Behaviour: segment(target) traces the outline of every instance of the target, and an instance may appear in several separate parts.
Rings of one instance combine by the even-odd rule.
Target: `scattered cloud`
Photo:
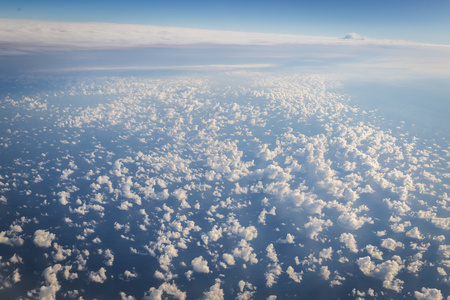
[[[36,245],[40,247],[44,247],[46,248],[50,247],[53,241],[56,237],[55,234],[48,232],[49,231],[38,229],[40,230],[36,230],[34,234],[34,240],[33,240]]]
[[[208,266],[208,262],[205,260],[204,260],[202,256],[200,256],[193,259],[191,263],[195,271],[201,273],[209,273],[210,271],[209,267]]]

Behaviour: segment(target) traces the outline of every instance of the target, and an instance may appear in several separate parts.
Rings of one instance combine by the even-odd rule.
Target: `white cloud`
[[[329,279],[331,272],[329,271],[327,266],[321,266],[320,273],[322,277],[326,280],[330,280]]]
[[[295,272],[292,266],[289,266],[286,271],[286,272],[291,279],[295,282],[300,283],[302,279],[302,272]]]
[[[240,291],[237,296],[236,299],[237,300],[249,300],[254,298],[253,296],[256,291],[256,287],[255,287],[250,283],[240,280],[238,284],[239,290]]]
[[[210,272],[207,261],[202,258],[204,257],[200,256],[192,260],[191,263],[195,271],[201,273],[208,273]]]
[[[304,227],[308,233],[309,238],[314,240],[318,240],[318,236],[320,232],[321,232],[325,229],[333,225],[332,221],[319,219],[315,217],[309,217],[309,222],[304,225]]]
[[[275,263],[279,261],[278,260],[276,252],[274,248],[273,244],[269,244],[266,248],[267,256],[271,261]]]
[[[139,277],[138,276],[138,274],[134,271],[125,270],[123,276],[124,274],[125,278],[130,279]]]
[[[63,277],[67,280],[72,280],[78,278],[78,274],[76,273],[71,273],[70,271],[72,268],[72,266],[64,266],[63,271]]]
[[[222,289],[220,287],[221,281],[218,279],[216,279],[216,283],[212,286],[210,287],[209,291],[205,292],[204,297],[205,300],[223,300],[224,298],[224,293]]]
[[[362,257],[357,260],[357,263],[361,271],[366,275],[377,278],[383,280],[383,287],[394,290],[398,292],[402,291],[403,285],[403,281],[395,278],[395,277],[403,267],[403,264],[398,260],[389,260],[377,265],[373,262],[371,260],[369,256],[365,256],[367,257]]]
[[[437,289],[433,288],[428,288],[422,287],[421,292],[417,291],[414,292],[414,297],[419,300],[442,300],[443,298],[441,291]]]
[[[417,227],[414,227],[414,228],[410,230],[407,233],[406,231],[406,236],[412,238],[420,239],[424,239],[424,236],[422,235]]]
[[[368,217],[359,217],[353,212],[346,212],[348,211],[344,212],[339,216],[338,221],[345,227],[352,230],[356,230],[363,226],[366,222],[369,223],[373,223],[372,218]]]
[[[4,244],[9,245],[11,244],[9,237],[6,236],[7,231],[3,231],[1,232],[0,233],[0,244]]]
[[[63,180],[68,180],[68,178],[72,173],[73,175],[74,171],[70,169],[66,169],[62,171],[62,175],[59,177]]]
[[[20,282],[21,278],[21,276],[19,272],[19,269],[15,269],[13,273],[12,278],[13,283],[15,283]]]
[[[9,260],[12,264],[23,263],[23,261],[21,257],[15,253]]]
[[[91,271],[89,274],[89,280],[93,282],[99,283],[103,283],[105,282],[107,278],[106,273],[106,269],[102,267],[96,272]]]
[[[222,237],[222,228],[217,228],[217,225],[214,225],[212,229],[208,234],[208,236],[210,240],[215,242],[216,241],[220,238]]]
[[[394,251],[395,251],[395,249],[399,247],[400,248],[404,248],[404,244],[400,242],[398,242],[391,238],[387,238],[382,240],[381,247],[383,247],[389,250]]]
[[[106,259],[106,261],[104,262],[106,266],[112,266],[114,261],[114,257],[113,253],[110,249],[106,249],[103,253],[103,254]]]
[[[39,291],[39,299],[44,300],[55,300],[56,298],[56,294],[60,289],[61,287],[58,281],[57,277],[57,273],[62,270],[62,266],[60,264],[56,264],[56,265],[48,267],[44,270],[42,274],[44,277],[47,285],[41,287]]]
[[[38,246],[47,248],[51,246],[52,242],[56,238],[55,234],[49,232],[45,230],[39,230],[41,229],[37,230],[36,229],[34,236],[34,243]]]
[[[266,209],[263,209],[258,217],[258,223],[263,223],[261,224],[266,225],[266,216],[267,214],[276,216],[276,208],[274,205],[270,211],[266,211]]]
[[[246,240],[248,241],[252,240],[257,237],[258,233],[256,227],[252,225],[248,226],[249,227],[242,226],[239,222],[234,216],[230,216],[227,221],[228,227],[226,227],[226,231],[228,231],[230,235],[231,234],[236,234],[242,237]]]
[[[106,23],[79,23],[25,20],[0,19],[0,40],[8,44],[15,45],[15,49],[29,49],[35,47],[47,48],[74,49],[120,48],[133,47],[148,47],[162,45],[170,46],[175,45],[179,46],[207,44],[230,45],[284,45],[288,44],[297,45],[345,45],[349,46],[368,45],[413,46],[437,46],[403,41],[381,40],[362,38],[356,34],[348,34],[345,38],[280,34],[273,34],[238,32],[169,27],[145,25],[118,24]],[[41,29],[36,31],[36,27]]]
[[[136,298],[130,295],[127,296],[124,292],[120,292],[121,300],[135,300]]]
[[[65,249],[60,245],[59,245],[56,243],[54,243],[54,249],[57,251],[52,252],[53,258],[56,261],[60,261],[64,260],[73,253],[71,249]]]
[[[234,265],[235,263],[234,256],[230,254],[226,253],[224,253],[223,256],[223,260],[229,265]]]
[[[285,239],[281,238],[277,240],[277,243],[289,244],[293,244],[295,243],[294,241],[295,237],[289,233],[288,232]]]
[[[62,192],[58,192],[59,200],[62,205],[67,205],[69,203],[68,200],[70,197],[70,193],[66,191],[60,191]]]
[[[332,247],[331,247],[324,249],[319,252],[319,257],[324,259],[325,260],[331,259],[332,257],[333,250]]]
[[[148,290],[145,294],[143,298],[145,300],[160,300],[165,299],[167,298],[162,296],[165,294],[170,295],[179,300],[185,300],[186,298],[186,293],[181,291],[176,285],[175,283],[170,284],[166,282],[162,284],[157,288],[153,287]]]
[[[365,248],[367,251],[371,256],[371,257],[376,259],[383,260],[382,256],[383,254],[383,252],[381,251],[375,246],[368,244]]]
[[[234,257],[238,257],[243,259],[243,260],[247,262],[250,261],[251,264],[255,264],[258,263],[258,259],[256,258],[256,254],[251,251],[255,250],[249,245],[245,239],[243,239],[239,242],[238,247],[236,247],[233,251],[233,253]]]
[[[275,263],[276,264],[269,265],[269,270],[265,273],[266,281],[266,286],[270,288],[271,287],[275,284],[276,284],[278,276],[281,275],[282,271],[281,267],[279,264]]]
[[[438,250],[438,252],[444,256],[446,258],[450,258],[450,245],[439,245]]]
[[[340,236],[340,242],[344,243],[347,248],[352,252],[357,253],[358,251],[358,249],[356,241],[352,233],[342,233]]]

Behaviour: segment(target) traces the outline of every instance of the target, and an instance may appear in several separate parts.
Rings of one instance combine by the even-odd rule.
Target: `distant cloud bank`
[[[238,32],[196,29],[142,25],[103,23],[83,23],[30,20],[0,19],[0,49],[3,48],[3,54],[11,53],[11,49],[27,50],[46,49],[104,49],[165,46],[182,47],[197,45],[318,45],[377,45],[450,47],[446,45],[425,44],[403,41],[370,39],[351,32],[342,38],[332,37],[294,35]]]

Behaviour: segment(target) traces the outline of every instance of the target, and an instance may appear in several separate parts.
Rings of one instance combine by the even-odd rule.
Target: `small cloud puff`
[[[208,264],[206,260],[204,260],[202,256],[200,256],[193,259],[191,263],[195,271],[201,273],[209,273],[210,270],[209,269]]]
[[[163,299],[163,294],[171,295],[172,296],[176,299],[181,300],[185,300],[186,298],[186,293],[179,290],[175,283],[170,284],[165,282],[165,283],[161,284],[158,288],[153,287],[148,290],[145,294],[143,298],[145,300],[158,300],[165,299],[165,296]]]
[[[224,298],[224,293],[220,286],[221,281],[218,279],[216,279],[216,283],[212,286],[210,288],[208,292],[205,292],[204,300],[223,300]]]
[[[342,233],[339,240],[340,240],[340,242],[345,244],[345,245],[351,252],[356,253],[358,252],[358,249],[356,241],[352,233]]]
[[[414,295],[416,299],[421,300],[442,300],[443,298],[441,291],[437,289],[433,288],[428,288],[422,287],[421,292],[417,291],[414,292]]]
[[[36,230],[34,236],[34,243],[38,246],[47,248],[51,246],[53,240],[55,240],[55,234],[49,232],[44,230]]]
[[[102,267],[96,272],[90,272],[89,275],[89,280],[93,282],[101,283],[105,282],[107,278],[106,275],[106,269]]]
[[[424,237],[420,232],[418,228],[419,227],[414,227],[414,228],[410,230],[407,233],[406,231],[406,236],[412,238],[420,239],[424,239]]]
[[[404,248],[404,244],[400,242],[398,242],[391,238],[387,238],[382,240],[381,247],[385,248],[389,250],[394,251],[397,247]]]

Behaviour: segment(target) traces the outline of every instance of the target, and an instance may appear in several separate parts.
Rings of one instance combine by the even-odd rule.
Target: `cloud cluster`
[[[373,295],[439,297],[448,281],[450,251],[445,237],[449,222],[445,178],[449,178],[445,162],[448,155],[436,140],[434,147],[405,131],[387,130],[374,112],[368,112],[352,104],[346,95],[339,92],[339,81],[324,75],[271,74],[240,70],[216,75],[185,75],[163,78],[105,77],[88,80],[75,76],[51,93],[46,91],[31,97],[7,96],[1,107],[21,114],[5,114],[6,136],[0,147],[11,156],[15,153],[4,144],[31,141],[40,147],[32,160],[18,159],[2,168],[2,193],[23,195],[26,205],[9,200],[0,205],[12,205],[16,210],[0,234],[0,243],[17,254],[1,258],[0,281],[5,289],[21,281],[25,270],[24,242],[35,249],[45,266],[35,272],[42,275],[26,292],[43,298],[78,297],[104,289],[109,282],[120,283],[114,293],[123,298],[162,299],[166,297],[185,299],[195,294],[210,299],[236,298],[243,299],[292,290],[301,291],[306,281],[319,280],[330,295],[340,297],[338,286],[369,277],[381,283],[373,290],[354,290],[355,296]],[[420,291],[408,282],[410,276],[425,277],[431,269],[439,275]],[[31,133],[18,129],[35,116],[42,126]],[[86,290],[67,290],[66,286],[78,278],[87,278]],[[145,288],[128,297],[128,283]],[[42,142],[47,135],[55,137],[51,146]],[[152,272],[140,272],[140,264],[151,266]],[[30,206],[40,213],[29,217]],[[345,272],[353,266],[359,267],[351,274]]]

